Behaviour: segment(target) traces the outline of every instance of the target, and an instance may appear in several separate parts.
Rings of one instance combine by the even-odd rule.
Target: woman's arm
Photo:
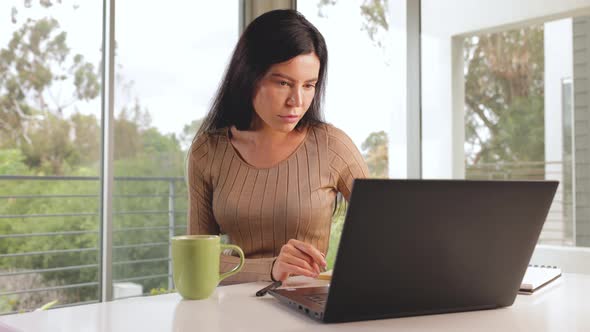
[[[275,257],[270,258],[264,258],[246,259],[242,270],[238,273],[223,280],[221,284],[225,285],[248,282],[261,281],[271,281],[271,267]],[[240,263],[239,257],[227,255],[222,255],[221,258],[220,272],[226,272],[231,270]]]
[[[359,178],[365,178],[369,177],[369,171],[366,163],[360,152],[352,140],[340,129],[331,126],[327,129],[329,134],[328,140],[328,144],[330,159],[330,166],[336,180],[336,189],[349,201],[354,179]]]
[[[188,165],[187,170],[189,198],[188,213],[188,225],[187,234],[200,234],[219,235],[220,229],[213,216],[212,201],[212,186],[208,177],[204,174],[209,162],[208,157],[209,153],[207,144],[206,137],[199,137],[191,146],[188,158]]]

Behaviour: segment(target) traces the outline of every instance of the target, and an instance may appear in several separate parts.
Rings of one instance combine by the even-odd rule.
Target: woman
[[[343,131],[323,122],[321,107],[325,86],[327,66],[327,50],[324,39],[317,29],[299,13],[293,10],[275,10],[262,15],[249,25],[238,42],[211,109],[195,138],[189,152],[188,178],[190,199],[188,229],[189,234],[227,234],[230,242],[243,248],[247,259],[241,273],[227,279],[228,283],[264,280],[284,280],[290,275],[302,275],[316,277],[324,266],[336,196],[339,191],[348,200],[354,178],[368,176],[368,169],[361,155],[349,137]],[[222,255],[221,268],[224,272],[234,267],[239,260],[235,256]]]

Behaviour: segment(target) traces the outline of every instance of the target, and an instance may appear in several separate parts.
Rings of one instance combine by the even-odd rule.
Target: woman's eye
[[[313,88],[315,88],[315,85],[311,84],[308,84],[303,87],[310,89]]]
[[[288,86],[289,85],[288,82],[284,81],[280,81],[279,84],[282,86]]]

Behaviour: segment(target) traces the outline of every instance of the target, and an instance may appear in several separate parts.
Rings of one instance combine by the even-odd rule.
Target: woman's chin
[[[294,122],[296,123],[284,123],[277,125],[273,126],[273,129],[276,131],[285,133],[289,133],[293,131],[297,125],[298,122]]]

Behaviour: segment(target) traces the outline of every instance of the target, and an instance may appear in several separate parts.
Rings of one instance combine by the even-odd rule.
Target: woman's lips
[[[293,123],[298,121],[299,120],[299,116],[297,115],[288,115],[282,116],[284,115],[279,115],[280,118],[284,121],[288,123]]]

